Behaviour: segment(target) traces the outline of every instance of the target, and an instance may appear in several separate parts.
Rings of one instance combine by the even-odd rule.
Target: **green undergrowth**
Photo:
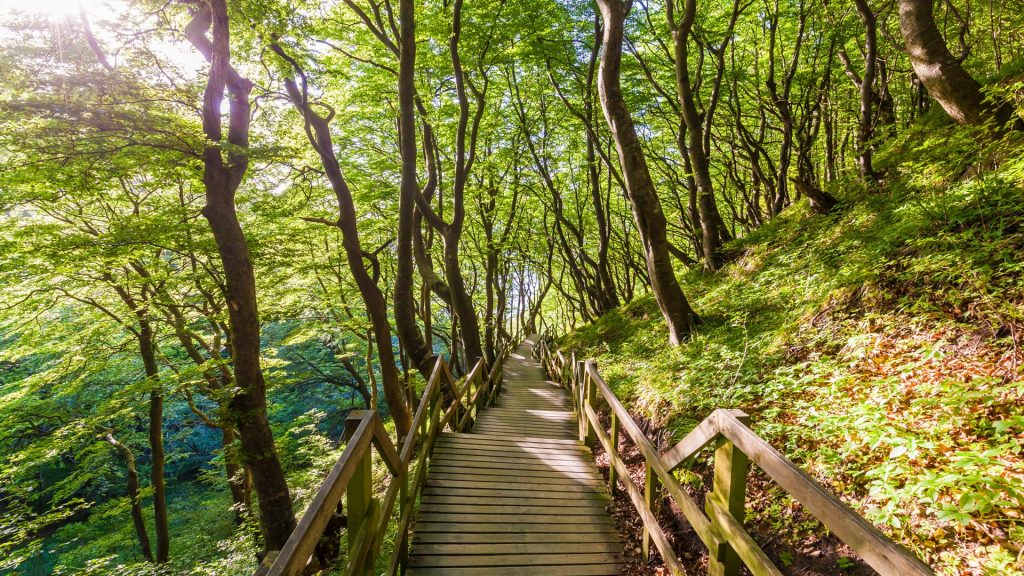
[[[559,345],[597,361],[601,373],[635,414],[650,419],[678,439],[716,408],[739,408],[751,414],[754,429],[891,536],[905,544],[945,574],[1023,574],[1024,538],[1024,382],[1019,348],[1024,327],[1024,155],[1019,138],[988,144],[982,134],[937,123],[908,130],[879,154],[879,167],[887,174],[879,191],[867,192],[855,181],[834,183],[832,190],[844,203],[830,216],[812,215],[802,201],[732,247],[737,257],[714,276],[689,271],[683,277],[684,289],[703,321],[689,342],[672,349],[653,298],[643,297],[562,338]],[[792,544],[821,528],[814,523],[795,522],[792,510],[778,489],[770,489],[772,498],[753,496],[749,523],[765,534],[785,533]],[[700,484],[699,475],[683,477]]]

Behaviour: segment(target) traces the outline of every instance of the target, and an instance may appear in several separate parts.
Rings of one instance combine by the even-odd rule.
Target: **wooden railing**
[[[479,361],[461,382],[454,379],[444,358],[438,358],[415,412],[410,433],[403,439],[400,452],[388,435],[377,412],[365,410],[351,412],[346,421],[347,446],[327,477],[283,548],[276,556],[269,557],[256,572],[256,576],[297,576],[323,567],[314,553],[333,515],[340,510],[343,495],[345,499],[348,552],[344,575],[373,575],[388,524],[393,520],[397,503],[397,530],[393,544],[394,550],[386,574],[393,575],[399,572],[407,560],[409,530],[417,499],[425,479],[427,464],[439,433],[444,430],[462,431],[472,426],[479,408],[493,405],[500,390],[503,362],[508,353],[503,353],[488,372],[484,360]],[[372,481],[373,447],[387,468],[390,476],[388,485],[382,497],[376,497]],[[447,409],[443,409],[444,387],[449,387],[452,400]],[[340,538],[340,534],[332,534],[328,538]]]
[[[755,464],[858,554],[869,565],[884,576],[932,576],[932,570],[909,551],[891,540],[751,430],[748,416],[739,410],[717,409],[680,441],[664,453],[659,453],[601,377],[594,361],[577,361],[574,353],[568,358],[542,340],[537,349],[538,356],[550,378],[570,389],[580,425],[580,440],[590,442],[599,441],[610,458],[609,485],[613,494],[618,490],[617,481],[622,483],[643,522],[642,554],[646,561],[653,541],[671,575],[686,574],[657,520],[657,507],[664,489],[709,550],[708,575],[734,576],[740,573],[741,562],[756,576],[782,574],[744,527],[746,479],[750,462]],[[715,444],[713,488],[706,498],[704,512],[672,474],[706,447]],[[621,429],[625,432],[646,460],[643,489],[634,483],[617,450]],[[606,430],[598,416],[598,399],[609,408],[610,430]]]

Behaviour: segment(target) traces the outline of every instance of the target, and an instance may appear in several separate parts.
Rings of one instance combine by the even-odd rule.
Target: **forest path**
[[[531,356],[538,337],[526,339],[505,361],[501,393],[494,407],[481,412],[471,433],[441,433],[432,457],[416,523],[409,565],[410,575],[487,576],[594,576],[619,574],[624,547],[605,507],[611,502],[590,450],[578,440],[579,429],[568,393],[554,382],[546,381],[542,367]]]

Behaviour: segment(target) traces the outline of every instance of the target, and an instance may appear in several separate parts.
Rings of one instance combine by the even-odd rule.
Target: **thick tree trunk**
[[[235,208],[234,197],[248,166],[247,152],[250,115],[249,95],[253,84],[238,74],[230,64],[229,21],[225,0],[211,0],[197,11],[184,34],[211,63],[203,100],[203,128],[208,143],[203,153],[206,204],[203,211],[214,236],[224,273],[235,387],[238,391],[230,401],[230,409],[241,439],[243,460],[253,476],[265,549],[280,550],[296,525],[290,494],[267,417],[265,382],[260,363],[260,327],[257,306],[254,271],[245,236],[241,228]],[[226,90],[230,93],[227,141],[232,145],[227,154],[222,151],[222,105]],[[212,30],[212,41],[205,36],[208,29]]]
[[[675,277],[666,234],[666,222],[631,115],[625,103],[620,84],[620,71],[625,19],[630,7],[619,0],[597,0],[604,22],[603,52],[599,77],[599,91],[605,116],[613,136],[625,179],[634,216],[644,250],[646,265],[654,295],[668,327],[670,343],[674,345],[684,340],[692,331],[696,318]]]
[[[425,378],[429,378],[434,362],[433,349],[424,338],[417,323],[414,293],[414,274],[413,235],[415,222],[416,196],[419,192],[417,184],[417,162],[415,112],[415,4],[413,0],[399,0],[400,34],[400,60],[398,85],[399,103],[399,128],[401,160],[401,176],[397,239],[397,268],[394,290],[394,310],[396,327],[400,342],[417,371]]]
[[[951,118],[959,124],[978,125],[993,117],[992,108],[985,103],[980,84],[966,72],[960,63],[950,52],[935,22],[933,12],[933,0],[898,0],[900,26],[915,73],[933,99],[939,103]]]
[[[143,557],[150,562],[154,560],[152,549],[145,523],[141,501],[139,479],[134,456],[130,449],[115,438],[111,432],[104,434],[104,440],[114,446],[124,459],[127,471],[127,494],[131,503],[131,515]]]
[[[453,211],[452,220],[444,232],[444,254],[445,272],[451,295],[453,309],[459,320],[465,352],[467,369],[483,356],[479,323],[471,298],[466,287],[460,264],[459,249],[465,216],[464,196],[466,183],[474,161],[477,131],[483,111],[483,101],[479,100],[471,129],[469,125],[470,119],[466,82],[459,52],[462,0],[455,0],[453,7],[452,33],[448,42],[459,106],[459,118],[457,126],[454,179],[452,191]],[[478,99],[483,99],[481,94],[477,94]]]

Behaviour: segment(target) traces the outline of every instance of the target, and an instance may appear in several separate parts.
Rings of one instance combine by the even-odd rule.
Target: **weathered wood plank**
[[[420,507],[420,514],[422,518],[434,514],[477,514],[496,515],[500,514],[519,515],[565,515],[574,516],[607,515],[606,505],[601,503],[589,502],[579,506],[545,505],[518,505],[488,504],[464,502],[457,504],[451,504],[431,502],[424,502]]]
[[[503,490],[463,490],[443,492],[436,492],[432,489],[423,493],[422,503],[461,505],[482,505],[498,503],[520,506],[541,501],[546,505],[569,506],[578,507],[596,505],[605,506],[611,503],[610,496],[598,492],[588,493],[571,493],[559,491],[536,492]]]
[[[544,532],[475,533],[423,532],[414,535],[414,540],[420,543],[444,543],[459,544],[488,543],[509,543],[513,544],[532,543],[540,544],[555,543],[612,543],[618,545],[621,550],[621,537],[618,533],[611,530],[607,530],[600,532],[580,532],[576,531],[556,533]]]
[[[459,523],[421,519],[416,526],[416,534],[423,534],[431,532],[460,533],[464,534],[477,533],[565,533],[568,529],[564,524],[550,523],[545,521],[528,523],[508,523],[504,522],[494,523],[468,521]],[[571,530],[576,533],[598,533],[618,535],[616,530],[609,521],[608,523],[582,523],[572,526]]]
[[[581,513],[552,515],[544,513],[532,514],[511,514],[507,513],[491,514],[482,513],[476,514],[470,511],[465,511],[446,513],[426,513],[419,516],[420,522],[445,523],[470,523],[487,524],[496,523],[511,526],[519,524],[530,524],[545,523],[549,525],[563,525],[562,530],[575,530],[575,525],[581,523],[611,525],[611,520],[606,513],[587,514],[585,510]]]
[[[441,466],[432,466],[430,473],[439,476],[463,475],[509,482],[526,481],[534,478],[540,483],[549,483],[553,480],[559,480],[563,483],[575,483],[596,481],[603,483],[603,477],[596,471],[532,471],[526,473],[515,470],[508,470],[491,468],[479,470],[467,470],[459,467]]]
[[[461,433],[456,433],[446,434],[445,436],[463,439],[495,440],[517,444],[523,443],[530,444],[561,445],[574,446],[578,447],[580,444],[577,439],[569,438],[541,439],[537,440],[525,438],[510,437],[505,435],[490,435],[475,432],[471,434]]]
[[[494,408],[477,411],[472,433],[442,434],[437,440],[421,499],[407,574],[479,575],[593,576],[617,574],[622,561],[622,543],[606,509],[610,501],[590,450],[576,440],[577,421],[568,395],[557,383],[544,380],[542,368],[529,358],[529,350],[510,355],[503,368],[504,380]]]
[[[450,476],[432,476],[427,479],[425,486],[428,488],[457,490],[468,489],[480,489],[503,490],[515,489],[520,490],[543,490],[564,492],[568,494],[577,493],[596,493],[603,492],[604,486],[599,483],[590,484],[575,482],[548,482],[543,479],[539,481],[532,481],[528,479],[512,483],[503,478],[495,479],[482,479],[474,477]]]
[[[616,564],[597,564],[595,565],[539,566],[505,567],[500,570],[500,576],[613,576],[619,574],[620,566]],[[406,573],[410,576],[496,576],[494,569],[490,567],[417,567],[410,570]]]
[[[446,555],[472,555],[513,554],[517,555],[528,554],[622,554],[621,544],[617,542],[593,542],[589,543],[577,542],[546,542],[544,543],[422,543],[417,547],[417,556]]]
[[[563,553],[557,554],[529,553],[523,554],[514,554],[458,555],[444,556],[426,556],[412,555],[409,562],[412,567],[423,566],[463,567],[474,566],[483,566],[495,568],[511,566],[515,567],[524,566],[556,566],[565,565],[622,564],[622,554],[596,553]]]

